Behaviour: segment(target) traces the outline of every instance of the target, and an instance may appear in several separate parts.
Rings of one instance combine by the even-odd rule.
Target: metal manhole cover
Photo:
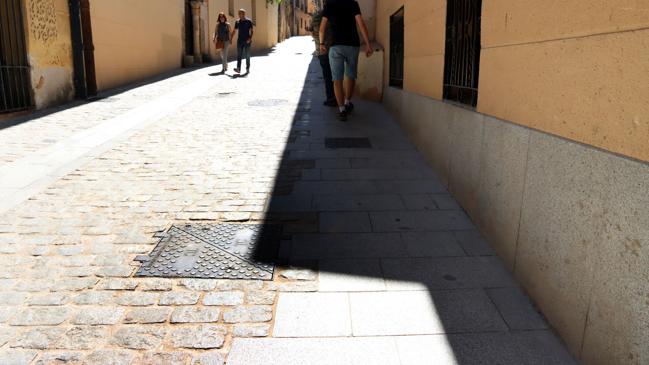
[[[281,229],[275,225],[221,224],[190,224],[186,225],[174,225],[169,229],[134,276],[145,277],[239,279],[272,280],[275,266],[271,263],[276,260],[281,238]]]
[[[250,106],[263,107],[272,107],[287,104],[289,100],[283,99],[256,99],[258,100],[253,100],[248,102],[249,107]]]
[[[367,138],[325,138],[325,147],[328,149],[356,148],[372,148],[371,141]]]

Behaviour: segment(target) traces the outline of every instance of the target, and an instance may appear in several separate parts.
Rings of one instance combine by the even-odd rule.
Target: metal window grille
[[[390,78],[389,82],[390,86],[402,88],[403,86],[404,64],[404,9],[403,7],[390,17]]]
[[[25,37],[21,4],[21,0],[2,0],[0,3],[0,113],[19,111],[31,107],[32,103],[29,70],[29,66],[26,54]]]
[[[477,105],[480,55],[481,4],[482,0],[448,0],[447,4],[446,43],[444,80],[444,99],[455,101],[475,107]]]

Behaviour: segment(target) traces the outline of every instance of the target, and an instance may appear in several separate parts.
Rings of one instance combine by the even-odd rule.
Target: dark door
[[[30,84],[29,69],[26,52],[25,39],[25,33],[22,14],[21,0],[2,0],[0,3],[0,113],[12,112],[26,109],[32,106],[31,88]]]
[[[390,17],[390,65],[389,63],[390,75],[389,84],[392,86],[401,88],[403,87],[404,65],[404,9],[403,7]]]
[[[193,16],[192,7],[190,2],[191,1],[187,0],[185,7],[185,55],[194,55],[194,37]]]

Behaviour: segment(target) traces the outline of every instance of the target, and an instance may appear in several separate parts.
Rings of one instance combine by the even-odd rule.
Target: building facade
[[[385,48],[384,103],[389,107],[490,242],[573,352],[585,364],[649,364],[649,125],[649,2],[622,0],[603,1],[425,0],[377,0],[377,39]]]
[[[0,4],[0,20],[2,36],[0,40],[0,113],[4,114],[48,107],[72,100],[76,96],[83,97],[141,80],[191,64],[217,60],[217,54],[212,39],[218,12],[225,11],[233,25],[238,9],[245,8],[256,26],[252,51],[268,50],[278,42],[278,4],[260,0],[18,0],[3,0]]]

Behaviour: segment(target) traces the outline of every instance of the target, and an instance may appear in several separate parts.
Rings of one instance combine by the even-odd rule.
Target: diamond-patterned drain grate
[[[367,138],[325,138],[325,147],[328,149],[356,148],[372,148],[371,141]]]
[[[281,238],[281,230],[277,225],[222,224],[189,224],[171,226],[134,276],[145,277],[239,279],[272,280],[275,266],[271,264],[276,258]]]

